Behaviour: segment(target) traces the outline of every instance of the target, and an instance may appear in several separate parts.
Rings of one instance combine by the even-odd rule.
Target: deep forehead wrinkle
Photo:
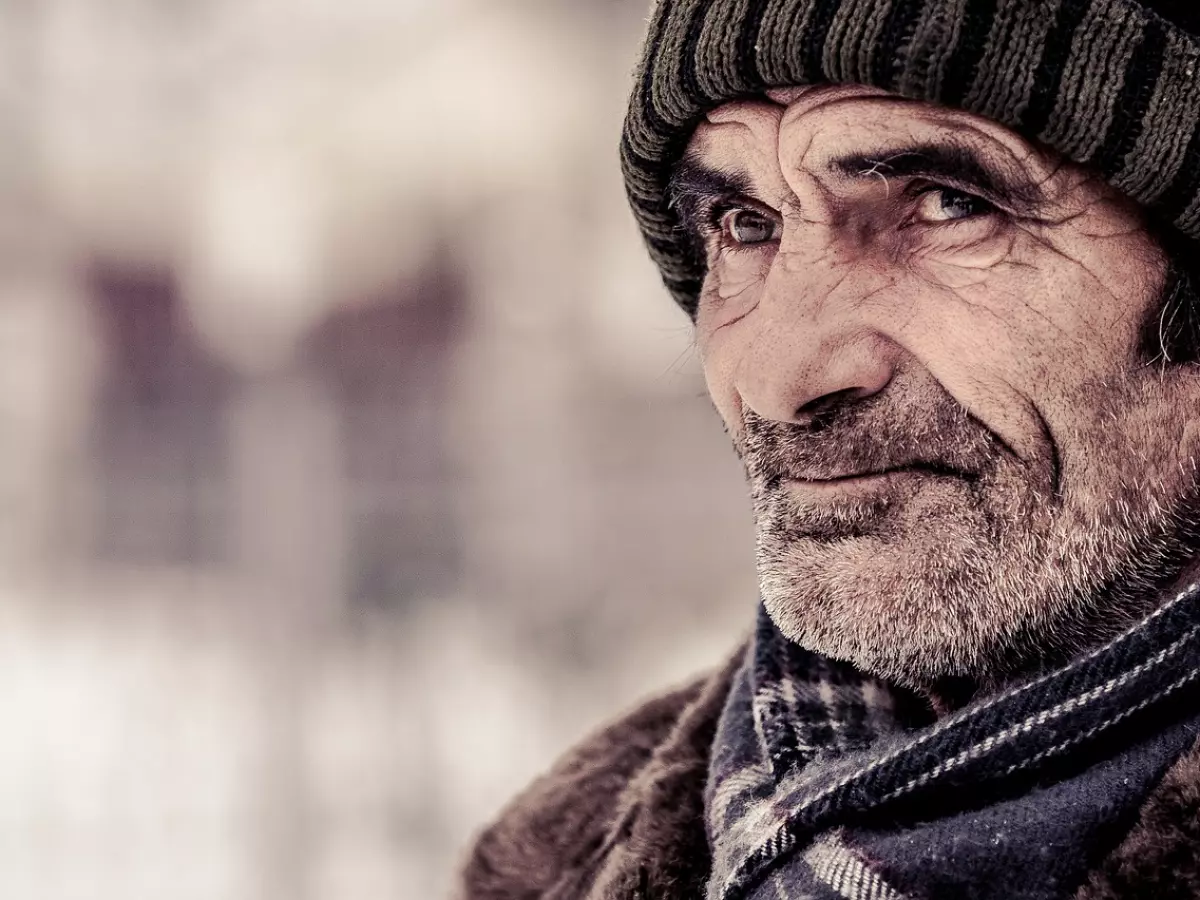
[[[895,96],[804,95],[793,101],[783,115],[778,136],[780,161],[786,170],[806,169],[811,174],[855,175],[859,172],[897,177],[924,175],[962,181],[959,186],[974,186],[1008,194],[1015,203],[1032,205],[1049,200],[1048,186],[1059,169],[1055,159],[1007,128],[958,110],[948,109]],[[801,161],[816,149],[819,157],[802,166]],[[890,162],[890,172],[883,171],[880,162]],[[838,167],[838,160],[845,160],[851,165]],[[835,115],[833,129],[826,116]],[[857,162],[866,161],[867,165],[855,168]],[[930,165],[921,167],[922,157]]]
[[[814,107],[807,94],[787,108],[770,100],[736,101],[711,112],[672,175],[666,195],[689,231],[706,202],[745,198],[779,210],[795,194],[794,175],[849,181],[924,178],[936,184],[978,195],[1017,215],[1034,215],[1053,201],[1056,165],[1012,132],[970,120],[963,114],[887,96],[832,96]],[[838,113],[839,123],[831,131],[823,116],[850,103],[864,107],[851,117]],[[882,106],[894,119],[867,114]]]

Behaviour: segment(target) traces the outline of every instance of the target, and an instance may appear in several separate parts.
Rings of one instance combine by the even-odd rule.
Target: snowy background
[[[0,711],[0,897],[12,900],[414,900],[443,896],[468,836],[570,743],[625,706],[722,659],[751,624],[754,543],[738,465],[705,398],[687,323],[660,287],[625,206],[615,150],[646,0],[0,0]]]

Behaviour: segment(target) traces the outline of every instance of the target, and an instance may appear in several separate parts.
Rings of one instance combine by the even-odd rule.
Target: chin
[[[790,639],[815,652],[851,663],[866,672],[914,688],[948,677],[974,677],[989,666],[991,660],[1004,654],[1005,638],[1029,612],[1015,607],[1007,597],[983,591],[978,567],[943,550],[934,555],[920,553],[894,538],[855,536],[832,541],[798,540],[785,547],[761,546],[759,557],[760,585],[766,609],[780,630]]]
[[[997,530],[995,517],[960,508],[955,515],[917,503],[902,513],[893,508],[883,519],[859,521],[835,538],[827,530],[814,537],[778,528],[760,528],[758,560],[760,587],[767,611],[785,636],[812,651],[853,664],[864,671],[910,688],[924,688],[946,678],[997,679],[1084,641],[1094,618],[1114,621],[1112,606],[1098,616],[1118,579],[1142,586],[1147,579],[1134,571],[1132,545],[1110,529],[1060,529],[1047,519],[1025,519]]]

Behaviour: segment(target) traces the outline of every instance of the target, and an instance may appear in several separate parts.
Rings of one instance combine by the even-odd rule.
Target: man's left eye
[[[981,198],[957,189],[939,187],[929,189],[921,194],[917,212],[917,218],[927,222],[948,222],[986,214],[994,211],[996,207]]]

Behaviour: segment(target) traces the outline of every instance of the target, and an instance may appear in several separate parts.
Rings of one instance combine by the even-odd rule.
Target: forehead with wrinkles
[[[968,113],[904,99],[873,88],[852,85],[786,88],[770,91],[764,99],[730,102],[710,112],[695,132],[677,174],[695,166],[752,181],[755,195],[774,206],[783,205],[797,191],[796,178],[833,179],[894,174],[896,160],[923,157],[951,170],[971,167],[973,179],[989,178],[1015,186],[1051,185],[1056,180],[1079,180],[1082,170],[1031,144],[999,124]]]

